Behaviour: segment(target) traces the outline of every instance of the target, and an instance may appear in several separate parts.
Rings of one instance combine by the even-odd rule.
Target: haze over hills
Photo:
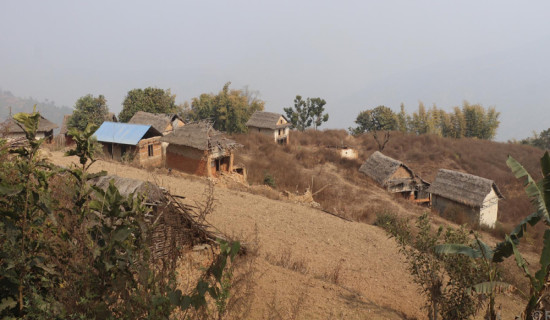
[[[435,102],[438,108],[448,111],[455,106],[461,106],[464,100],[474,104],[479,103],[486,107],[495,106],[500,113],[500,123],[495,141],[504,141],[515,138],[519,139],[531,136],[533,130],[540,131],[547,129],[550,125],[541,115],[550,108],[550,93],[546,88],[550,80],[550,65],[545,62],[550,54],[550,46],[538,42],[512,50],[496,52],[468,59],[422,66],[396,73],[366,86],[361,90],[344,98],[343,108],[355,109],[355,115],[362,110],[384,104],[398,113],[400,104],[404,103],[407,112],[411,113],[417,110],[419,100],[427,107],[431,107]],[[346,113],[334,113],[330,115],[335,123],[345,122],[350,115]],[[357,101],[365,101],[362,108],[353,107]],[[549,37],[540,42],[550,43]]]
[[[38,111],[47,119],[61,127],[64,114],[71,114],[74,109],[64,106],[57,106],[54,101],[49,101],[47,100],[40,102],[31,97],[27,98],[21,98],[14,95],[9,91],[4,91],[0,89],[0,120],[2,121],[8,118],[10,114],[10,106],[11,108],[11,113],[14,114],[20,112],[32,112],[35,104]]]

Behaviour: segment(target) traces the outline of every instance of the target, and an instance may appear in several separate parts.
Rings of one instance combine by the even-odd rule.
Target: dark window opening
[[[230,157],[223,157],[215,159],[212,162],[212,168],[216,167],[215,168],[216,173],[217,172],[224,171],[229,171],[230,169]]]
[[[124,156],[126,154],[127,148],[125,145],[121,145],[120,147],[121,151],[121,156]]]
[[[148,146],[148,156],[150,157],[154,156],[154,151],[153,146],[154,145],[150,144]]]

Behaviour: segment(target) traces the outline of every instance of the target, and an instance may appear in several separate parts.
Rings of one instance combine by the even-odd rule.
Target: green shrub
[[[264,175],[264,178],[263,183],[266,185],[270,186],[272,188],[276,188],[276,184],[275,179],[272,175],[266,172]]]
[[[77,147],[67,153],[80,158],[80,165],[64,169],[56,167],[37,155],[43,139],[35,139],[40,115],[35,112],[31,114],[17,114],[13,117],[26,132],[26,145],[9,151],[14,155],[0,164],[0,318],[53,319],[166,319],[177,309],[185,310],[206,308],[207,293],[217,304],[219,317],[225,309],[232,269],[226,268],[229,258],[232,262],[240,248],[239,242],[219,242],[220,252],[189,296],[176,289],[175,261],[179,258],[179,250],[173,247],[175,253],[167,258],[155,259],[150,250],[154,225],[149,216],[150,211],[140,194],[122,196],[112,181],[106,190],[90,186],[89,180],[106,173],[90,174],[86,171],[95,160],[95,142],[92,136],[95,128],[89,125],[84,132],[71,131]],[[4,142],[0,142],[0,160],[7,157]]]

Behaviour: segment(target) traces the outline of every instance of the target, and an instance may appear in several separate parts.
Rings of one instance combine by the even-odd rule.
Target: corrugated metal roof
[[[94,134],[99,142],[105,142],[122,144],[131,145],[137,145],[138,143],[144,136],[149,130],[154,130],[154,134],[160,135],[160,133],[149,125],[130,124],[126,123],[104,122]]]

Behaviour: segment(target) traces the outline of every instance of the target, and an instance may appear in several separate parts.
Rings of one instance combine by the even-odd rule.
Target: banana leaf
[[[493,281],[489,282],[483,282],[475,285],[471,288],[470,292],[472,291],[479,294],[502,293],[511,293],[515,291],[517,289],[512,285],[504,282],[496,281]]]
[[[461,254],[465,255],[474,259],[481,258],[483,254],[478,250],[474,249],[469,246],[462,244],[442,244],[434,246],[434,250],[436,254]]]

